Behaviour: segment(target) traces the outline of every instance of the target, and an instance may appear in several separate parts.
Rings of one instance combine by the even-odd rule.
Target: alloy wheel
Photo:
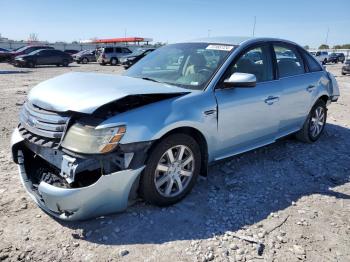
[[[183,145],[177,145],[167,150],[162,156],[159,161],[155,171],[154,182],[158,193],[165,197],[172,197],[176,196],[180,194],[186,189],[190,182],[192,178],[195,168],[195,159],[192,151],[187,146]]]
[[[322,131],[324,127],[325,123],[325,109],[321,106],[320,106],[315,109],[313,114],[310,120],[310,129],[309,127],[310,134],[313,138],[317,137]]]

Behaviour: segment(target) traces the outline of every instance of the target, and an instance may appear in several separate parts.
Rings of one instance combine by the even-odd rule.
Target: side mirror
[[[224,80],[223,85],[224,88],[231,88],[235,87],[246,88],[252,88],[256,86],[256,76],[253,74],[244,73],[240,73],[236,72],[237,73],[233,73],[228,79]]]

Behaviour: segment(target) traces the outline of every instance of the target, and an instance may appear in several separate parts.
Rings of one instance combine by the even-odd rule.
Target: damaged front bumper
[[[31,165],[31,161],[26,162],[24,150],[28,150],[17,128],[12,135],[11,144],[13,157],[18,165],[21,180],[25,188],[35,202],[45,211],[55,217],[65,220],[81,220],[108,214],[122,211],[126,209],[128,205],[129,196],[132,189],[144,167],[144,165],[134,169],[127,169],[107,174],[102,175],[93,183],[87,186],[72,188],[68,188],[58,187],[42,181],[35,186],[27,171]]]

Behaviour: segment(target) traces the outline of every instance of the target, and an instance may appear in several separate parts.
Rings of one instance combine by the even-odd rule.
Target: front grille
[[[55,112],[45,110],[35,106],[27,102],[23,107],[20,114],[20,119],[19,130],[23,137],[29,141],[36,144],[43,146],[54,148],[58,146],[61,140],[67,125],[69,117],[63,114],[59,114]]]

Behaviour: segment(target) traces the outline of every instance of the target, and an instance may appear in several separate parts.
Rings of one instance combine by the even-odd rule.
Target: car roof
[[[217,37],[210,37],[195,39],[189,41],[183,42],[182,43],[190,42],[194,43],[198,42],[203,43],[222,44],[238,46],[239,45],[252,43],[256,42],[267,41],[280,41],[295,45],[296,45],[296,43],[291,41],[277,38],[259,37],[239,36],[221,36]]]

